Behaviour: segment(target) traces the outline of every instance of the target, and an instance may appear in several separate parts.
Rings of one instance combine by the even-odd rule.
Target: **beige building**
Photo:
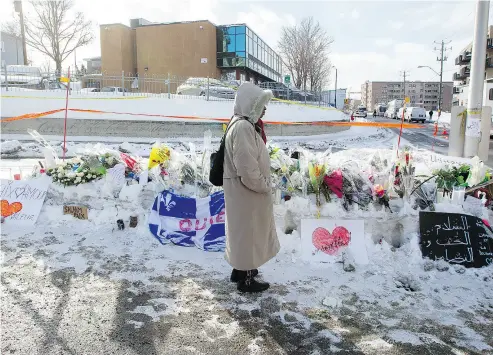
[[[437,110],[439,105],[439,82],[430,82],[414,81],[406,82],[405,91],[403,82],[366,81],[361,88],[361,98],[362,104],[366,106],[370,112],[379,104],[386,104],[391,101],[397,99],[402,99],[406,96],[410,98],[410,106],[424,107],[427,110]],[[442,82],[442,111],[451,111],[452,99],[453,82]]]
[[[168,23],[151,23],[143,19],[131,19],[129,27],[122,24],[106,24],[100,26],[102,73],[106,76],[118,77],[124,74],[131,77],[135,76],[157,79],[148,90],[162,92],[167,91],[166,79],[169,75],[172,79],[171,90],[173,93],[180,78],[184,80],[190,77],[211,78],[260,82],[273,81],[281,81],[282,63],[280,56],[275,52],[245,24],[217,26],[208,21],[199,21]],[[124,83],[128,90],[132,84],[130,80]]]
[[[472,42],[467,46],[465,47],[455,59],[455,63],[459,70],[453,74],[454,85],[453,92],[453,105],[456,106],[460,105],[463,106],[467,106],[470,77],[472,49]],[[493,26],[489,26],[488,33],[487,46],[486,50],[487,54],[485,69],[485,80],[493,79]]]

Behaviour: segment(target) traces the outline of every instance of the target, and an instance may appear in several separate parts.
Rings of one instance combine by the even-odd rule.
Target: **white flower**
[[[76,174],[75,172],[69,172],[68,174],[67,172],[67,177],[72,178],[73,178],[77,175]]]
[[[92,177],[92,174],[88,174],[87,177],[89,179],[93,178]]]
[[[60,172],[58,175],[58,178],[62,178],[63,176],[62,172],[61,174]]]
[[[85,174],[82,172],[80,172],[76,174],[78,177],[81,177]]]
[[[63,172],[64,168],[61,166],[59,166],[57,170],[59,171],[57,172]]]
[[[75,180],[75,183],[77,183],[81,182],[81,177],[77,177]]]

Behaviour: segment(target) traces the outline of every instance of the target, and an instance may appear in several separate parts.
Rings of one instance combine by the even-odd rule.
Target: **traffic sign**
[[[410,103],[410,97],[405,97],[405,103]]]
[[[290,84],[290,75],[285,75],[284,79],[284,83],[287,85]]]

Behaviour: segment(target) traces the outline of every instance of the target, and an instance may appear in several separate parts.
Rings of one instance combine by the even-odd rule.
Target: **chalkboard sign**
[[[452,264],[458,264],[468,267],[475,267],[477,268],[493,264],[493,234],[491,230],[485,226],[481,219],[473,216],[460,214],[431,212],[420,212],[419,218],[421,239],[420,243],[423,256],[434,260],[438,260],[442,259]]]

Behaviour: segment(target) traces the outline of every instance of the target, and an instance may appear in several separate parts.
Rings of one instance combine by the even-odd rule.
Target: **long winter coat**
[[[239,119],[227,132],[225,144],[224,169],[224,179],[223,184],[226,208],[226,252],[225,257],[232,267],[239,270],[251,270],[259,267],[271,259],[278,253],[280,246],[276,232],[273,211],[270,171],[270,157],[260,134],[256,131],[254,126],[262,114],[263,109],[272,98],[272,92],[263,90],[253,84],[245,83],[238,88],[234,109],[234,116],[230,124]],[[240,117],[248,118],[241,121]]]

